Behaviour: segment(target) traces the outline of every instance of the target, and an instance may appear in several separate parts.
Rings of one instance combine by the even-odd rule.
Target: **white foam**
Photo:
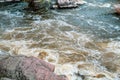
[[[120,52],[120,42],[118,41],[113,41],[109,43],[108,46],[107,50],[109,51],[109,50],[115,53],[119,54]]]
[[[103,66],[101,66],[98,60],[100,59],[101,55],[104,51],[100,51],[98,48],[97,50],[86,48],[85,45],[86,43],[90,43],[89,42],[94,44],[94,41],[92,40],[90,35],[87,35],[82,33],[78,31],[79,28],[75,26],[69,24],[63,21],[57,20],[47,20],[43,21],[40,21],[40,23],[32,22],[33,27],[27,28],[28,27],[22,28],[22,27],[11,29],[13,30],[7,30],[3,33],[10,35],[8,34],[13,34],[12,39],[8,40],[5,39],[1,40],[0,45],[2,45],[2,47],[7,47],[11,49],[8,52],[12,54],[12,55],[16,55],[20,54],[28,56],[34,56],[39,58],[40,54],[44,51],[47,55],[44,56],[44,60],[49,62],[50,59],[51,61],[50,63],[54,64],[56,66],[55,73],[62,75],[64,74],[68,76],[70,80],[74,80],[79,79],[77,80],[82,80],[81,78],[74,74],[79,72],[80,74],[85,75],[89,77],[93,80],[94,80],[93,76],[100,72],[99,71],[104,72]],[[70,55],[74,53],[81,54],[85,59],[86,60],[82,61],[70,62],[68,60],[68,63],[59,63],[60,54]],[[105,48],[105,52],[107,52],[106,50],[112,51],[116,51],[119,50],[120,46],[119,47],[120,42],[119,41],[117,42],[110,42]],[[26,38],[16,39],[14,36],[19,33],[24,33],[25,37]],[[108,76],[113,79],[112,77],[108,75],[105,79],[101,78],[101,79],[106,80],[108,79],[109,80]],[[82,68],[78,68],[78,64],[79,65],[85,66]],[[82,51],[87,53],[85,55],[81,53]],[[65,29],[65,27],[70,28],[72,29]],[[29,33],[35,35],[30,36]],[[91,59],[86,59],[90,56]],[[95,79],[97,80],[99,78]],[[26,37],[28,36],[29,38]],[[65,58],[67,58],[66,56]],[[40,36],[41,35],[43,36]]]
[[[107,8],[111,7],[111,4],[109,3],[102,4],[100,3],[98,4],[88,3],[89,6],[98,7],[102,7]]]

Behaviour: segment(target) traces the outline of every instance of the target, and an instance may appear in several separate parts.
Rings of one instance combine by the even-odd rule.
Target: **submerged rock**
[[[18,56],[7,56],[1,59],[0,60],[0,80],[69,80],[64,76],[59,76],[53,73],[55,66],[46,62],[42,60],[40,60],[34,57]]]
[[[119,55],[118,54],[111,52],[107,52],[109,53],[105,53],[102,55],[100,60],[102,65],[109,71],[111,72],[115,72],[120,70],[119,67],[120,67],[119,62],[120,64]]]

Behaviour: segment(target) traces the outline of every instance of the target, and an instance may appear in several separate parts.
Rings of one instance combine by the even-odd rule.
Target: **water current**
[[[46,12],[41,11],[36,13],[34,12],[25,11],[24,9],[27,5],[28,4],[24,2],[6,5],[0,4],[0,54],[8,53],[11,55],[19,55],[34,56],[44,60],[53,64],[56,66],[55,73],[59,74],[60,75],[67,75],[67,77],[71,80],[120,80],[120,16],[114,14],[114,9],[113,5],[118,3],[118,0],[86,0],[86,4],[79,6],[79,8],[71,9],[58,9],[50,10]]]

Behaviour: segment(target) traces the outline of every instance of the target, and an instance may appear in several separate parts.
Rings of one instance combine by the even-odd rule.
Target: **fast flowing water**
[[[120,80],[119,75],[120,75],[119,70],[120,72],[120,35],[120,17],[113,14],[114,10],[113,5],[119,2],[117,1],[119,0],[86,0],[86,4],[82,5],[78,8],[74,9],[60,9],[50,10],[47,12],[36,12],[38,13],[24,11],[23,9],[28,5],[25,3],[18,3],[7,5],[6,6],[2,5],[0,7],[0,50],[1,50],[0,54],[2,54],[6,52],[10,53],[10,55],[17,55],[19,54],[29,56],[34,56],[49,62],[55,65],[56,66],[55,73],[59,74],[60,75],[67,75],[67,77],[71,80]]]

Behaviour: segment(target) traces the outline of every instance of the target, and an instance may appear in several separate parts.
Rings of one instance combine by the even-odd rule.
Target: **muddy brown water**
[[[120,80],[119,76],[120,66],[120,21],[119,16],[113,14],[114,10],[113,5],[119,2],[116,0],[86,0],[86,4],[82,5],[78,8],[72,9],[61,9],[49,10],[46,12],[43,10],[39,12],[33,13],[35,12],[28,12],[22,9],[28,5],[25,3],[18,3],[6,5],[7,6],[1,5],[0,8],[0,54],[4,54],[5,51],[11,55],[18,55],[20,54],[28,56],[34,56],[49,62],[55,65],[56,66],[55,73],[59,74],[60,75],[67,75],[70,80]]]

